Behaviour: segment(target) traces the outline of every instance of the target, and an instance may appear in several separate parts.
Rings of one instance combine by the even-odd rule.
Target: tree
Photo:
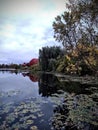
[[[66,6],[69,11],[64,12],[61,16],[57,16],[53,24],[54,34],[55,39],[63,44],[65,48],[69,50],[73,49],[74,46],[77,46],[78,42],[82,41],[82,44],[87,44],[96,45],[96,44],[98,45],[98,12],[98,5],[96,5],[96,0],[86,0],[88,1],[83,0],[76,2],[78,1],[69,0],[69,4]]]
[[[58,56],[61,55],[62,55],[63,52],[62,51],[60,47],[54,46],[52,47],[44,47],[40,50],[39,51],[39,61],[40,69],[43,71],[51,71],[55,70],[56,66],[56,61]]]
[[[67,6],[66,4],[66,8],[69,10],[65,12],[60,16],[58,16],[56,17],[54,22],[53,23],[54,34],[54,38],[58,41],[62,43],[65,48],[66,52],[67,53],[69,57],[70,56],[72,63],[75,58],[76,64],[75,62],[72,66],[74,65],[79,68],[78,66],[80,65],[80,67],[82,63],[88,67],[86,68],[88,68],[95,72],[98,71],[98,58],[97,60],[98,54],[98,2],[95,0],[78,0],[80,1],[74,0],[69,0]],[[77,56],[76,58],[75,55],[72,54],[74,53],[78,55]],[[91,59],[93,60],[90,60]],[[78,62],[79,61],[81,62]]]

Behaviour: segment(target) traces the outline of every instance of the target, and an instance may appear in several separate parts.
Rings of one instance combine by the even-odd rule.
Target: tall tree
[[[40,50],[39,51],[39,61],[40,69],[43,71],[51,71],[56,69],[56,66],[55,68],[57,58],[60,54],[61,56],[63,52],[62,51],[60,47],[54,46],[52,47],[44,47]]]
[[[73,46],[77,46],[78,42],[81,42],[81,40],[83,44],[98,45],[98,5],[96,0],[78,0],[80,1],[73,0],[69,0],[69,2],[66,6],[66,8],[69,10],[65,12],[60,16],[57,16],[53,24],[54,34],[55,39],[63,44],[66,49],[67,50],[71,50],[75,47]]]
[[[61,15],[56,17],[54,23],[53,21],[54,37],[55,39],[63,44],[68,55],[70,55],[71,59],[72,60],[76,59],[76,62],[73,64],[76,66],[81,66],[85,68],[84,66],[85,65],[87,66],[86,68],[88,68],[92,70],[93,71],[98,71],[98,59],[97,61],[98,53],[98,4],[97,0],[68,0],[68,2],[66,6],[67,9],[68,10]],[[74,56],[77,55],[77,58]],[[83,64],[83,65],[79,65],[81,64]],[[74,54],[75,53],[77,54]]]

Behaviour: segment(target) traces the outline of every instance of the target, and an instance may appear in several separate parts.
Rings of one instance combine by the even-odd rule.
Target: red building
[[[35,58],[33,59],[28,63],[30,67],[31,66],[35,64],[38,64],[39,60]]]
[[[31,66],[37,64],[38,64],[39,60],[37,58],[33,58],[32,61],[31,59],[29,63],[25,63],[23,64],[24,68],[26,66]]]

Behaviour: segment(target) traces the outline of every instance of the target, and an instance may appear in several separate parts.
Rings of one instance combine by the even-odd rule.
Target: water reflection
[[[54,107],[54,112],[52,120],[53,129],[58,130],[97,130],[98,128],[98,103],[97,105],[98,99],[98,85],[82,84],[78,82],[65,82],[67,81],[60,82],[57,77],[54,76],[50,74],[49,75],[43,74],[40,75],[39,86],[39,93],[43,95],[41,96],[51,96],[51,100],[56,104],[56,107]],[[63,100],[59,102],[60,99],[62,99]],[[61,90],[63,91],[60,91]]]
[[[41,75],[40,73],[39,82],[38,80],[39,88],[39,94],[41,94],[43,96],[47,96],[47,97],[52,95],[52,94],[57,92],[58,90],[59,88],[60,90],[59,85],[59,81],[58,83],[57,77],[56,77],[51,74],[46,74],[42,73]]]
[[[23,73],[23,76],[28,76],[31,81],[34,82],[38,82],[39,92],[39,93],[42,97],[46,97],[53,96],[51,95],[57,93],[59,94],[63,92],[66,92],[70,94],[74,94],[76,95],[83,94],[90,95],[94,93],[98,92],[98,85],[94,84],[82,84],[79,82],[74,82],[62,81],[62,82],[57,79],[59,78],[53,75],[54,74],[49,74],[41,73],[38,75],[27,73]],[[97,100],[95,97],[94,100]]]
[[[43,129],[50,130],[51,128],[50,124],[49,126],[50,121],[50,117],[52,117],[53,113],[53,108],[51,104],[48,100],[47,98],[42,98],[40,94],[39,96],[38,85],[34,77],[33,81],[35,82],[31,82],[28,77],[29,74],[27,73],[24,78],[22,74],[13,74],[8,72],[4,73],[5,74],[0,73],[0,130],[39,130]],[[50,111],[47,110],[49,109]]]
[[[20,74],[20,71],[16,69],[2,69],[1,68],[0,73],[5,73],[16,74],[16,76],[19,72]]]
[[[67,81],[60,82],[57,77],[52,74],[46,74],[42,73],[44,74],[40,74],[38,83],[39,85],[39,94],[41,94],[43,96],[47,96],[47,97],[52,95],[52,94],[61,92],[60,91],[58,92],[58,90],[62,90],[69,93],[75,93],[76,95],[79,94],[91,94],[92,92],[89,88],[98,86],[96,85],[92,85],[82,84],[78,82],[65,82]]]
[[[42,73],[38,74],[22,73],[22,75],[18,75],[16,72],[15,75],[8,77],[8,75],[4,77],[0,83],[2,83],[0,89],[1,90],[0,97],[1,98],[0,105],[0,128],[3,130],[3,129],[7,130],[25,130],[29,129],[40,130],[46,129],[44,130],[97,130],[98,128],[98,96],[98,85],[92,85],[82,84],[78,82],[72,82],[62,81],[62,82],[55,76],[51,74],[46,74]],[[7,95],[7,92],[3,92],[4,88],[9,90],[9,88],[11,89]],[[14,73],[12,70],[11,74]],[[6,104],[4,101],[7,100]],[[38,85],[36,84],[38,81]]]
[[[97,102],[93,101],[93,99],[94,95],[89,96],[84,94],[81,94],[76,96],[72,94],[71,94],[67,95],[67,96],[62,104],[57,106],[58,107],[55,107],[53,116],[52,121],[53,127],[57,130],[66,130],[64,129],[69,130],[98,130],[98,106]]]
[[[36,74],[24,73],[21,74],[25,77],[26,76],[28,76],[31,81],[34,82],[38,82],[38,75]]]

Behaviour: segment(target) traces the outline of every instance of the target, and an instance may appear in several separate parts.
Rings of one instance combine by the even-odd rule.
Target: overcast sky
[[[30,61],[33,58],[38,57],[38,52],[42,47],[43,46],[59,45],[59,43],[56,43],[54,38],[53,37],[53,33],[52,24],[54,20],[54,19],[57,15],[62,14],[65,10],[65,0],[0,0],[0,64],[4,63],[21,63]]]

